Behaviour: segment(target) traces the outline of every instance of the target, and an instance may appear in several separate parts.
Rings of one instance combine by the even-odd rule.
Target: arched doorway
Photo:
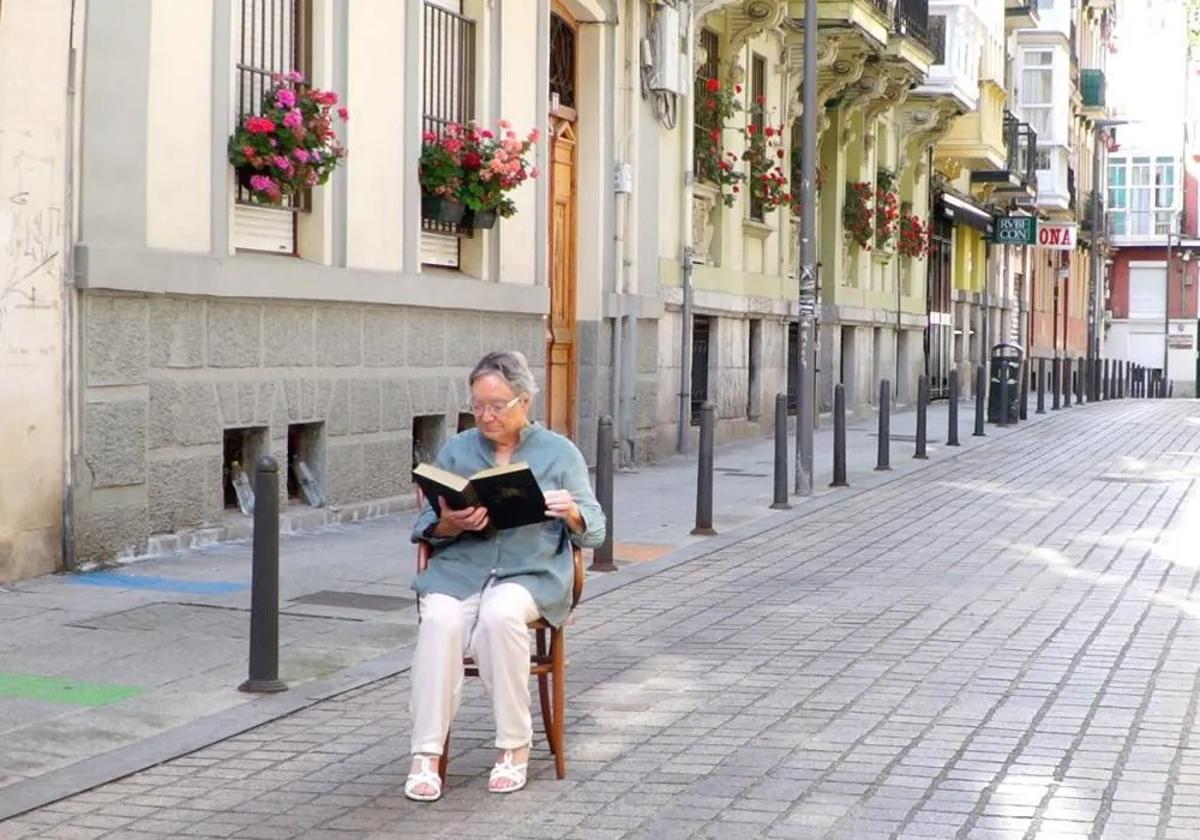
[[[549,268],[550,310],[547,337],[547,423],[552,430],[571,437],[575,433],[577,360],[576,241],[576,208],[578,151],[576,94],[577,23],[565,8],[555,2],[550,21],[550,64],[549,87],[550,129],[550,159]]]

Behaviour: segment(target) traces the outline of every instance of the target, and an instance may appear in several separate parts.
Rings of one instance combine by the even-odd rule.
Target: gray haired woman
[[[411,799],[430,802],[441,797],[441,783],[436,768],[462,691],[464,650],[473,656],[494,705],[498,756],[487,786],[492,793],[511,793],[525,786],[532,733],[528,623],[540,617],[557,627],[569,613],[573,571],[571,544],[595,548],[603,542],[607,523],[590,486],[586,465],[577,447],[568,439],[530,421],[531,404],[537,389],[525,357],[517,352],[493,352],[484,357],[470,374],[470,407],[477,425],[446,442],[436,458],[437,467],[465,476],[487,468],[523,461],[529,465],[545,495],[547,522],[494,532],[494,536],[484,537],[489,525],[486,508],[442,509],[440,518],[428,503],[422,510],[413,528],[412,540],[430,542],[433,552],[428,568],[417,577],[413,587],[419,595],[420,623],[412,670],[413,762],[404,792]]]

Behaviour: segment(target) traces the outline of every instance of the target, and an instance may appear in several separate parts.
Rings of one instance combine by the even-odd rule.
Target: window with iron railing
[[[765,106],[766,98],[766,59],[759,55],[753,55],[751,62],[751,92],[753,107],[751,115],[751,123],[754,127],[756,135],[761,141],[766,125]],[[765,213],[765,205],[761,196],[755,196],[754,190],[750,190],[751,198],[749,212],[750,218],[757,221],[763,221]],[[763,174],[758,172],[749,172],[751,178]]]
[[[697,69],[694,84],[694,97],[697,102],[704,101],[709,80],[719,80],[720,68],[720,43],[718,34],[710,29],[702,29],[700,35],[700,46],[704,56],[704,61]],[[712,130],[720,128],[720,117],[697,107],[694,120],[694,170],[700,178],[704,178],[704,164],[701,151],[704,145],[704,139]]]
[[[475,65],[476,35],[475,22],[461,14],[461,0],[424,0],[423,87],[422,92],[423,114],[423,132],[441,136],[450,124],[465,124],[474,118],[475,100]],[[457,267],[459,262],[458,225],[427,219],[422,219],[422,263]]]
[[[273,84],[273,75],[297,71],[308,77],[311,65],[311,6],[309,0],[240,0],[240,43],[236,66],[237,86],[237,115],[239,125],[243,117],[261,114],[263,95]],[[239,203],[250,203],[249,191],[240,186],[236,197]],[[295,209],[307,209],[307,206],[285,205]]]
[[[929,46],[929,23],[928,0],[895,0],[894,13],[894,24],[897,32],[913,39],[924,45]]]

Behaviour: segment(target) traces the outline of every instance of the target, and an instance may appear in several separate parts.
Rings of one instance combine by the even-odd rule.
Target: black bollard
[[[607,527],[603,544],[594,551],[589,571],[600,572],[616,571],[617,567],[614,561],[613,538],[614,522],[613,511],[614,465],[613,426],[611,418],[606,415],[598,419],[595,482],[596,496],[606,518]]]
[[[773,502],[770,507],[777,510],[791,509],[788,499],[788,483],[787,462],[788,448],[787,403],[786,394],[778,393],[776,397],[774,422],[775,426],[774,449],[774,475]]]
[[[698,464],[695,526],[690,533],[694,535],[716,535],[712,521],[713,511],[714,428],[714,408],[711,402],[704,402],[700,409]]]
[[[1051,410],[1059,410],[1061,406],[1061,392],[1062,366],[1060,358],[1056,357],[1052,360],[1052,378],[1051,383],[1052,403]]]
[[[847,479],[846,454],[846,424],[845,387],[841,382],[834,386],[834,440],[833,463],[833,480],[830,487],[845,487],[849,486]]]
[[[890,471],[890,382],[885,379],[880,381],[879,396],[878,442],[876,471]]]
[[[1069,358],[1063,358],[1063,408],[1067,409],[1072,407],[1072,395],[1075,387],[1072,372],[1072,360]]]
[[[928,391],[928,380],[926,375],[922,374],[918,379],[916,435],[914,459],[927,459],[927,421]]]
[[[1105,359],[1103,363],[1101,391],[1102,391],[1101,397],[1104,401],[1111,399],[1110,388],[1110,365],[1109,360]]]
[[[1081,405],[1084,403],[1085,381],[1085,359],[1078,359],[1078,372],[1076,376],[1076,402]]]
[[[1027,420],[1028,408],[1028,403],[1030,391],[1030,368],[1029,361],[1025,360],[1022,364],[1020,390],[1020,398],[1018,406],[1018,420],[1021,421]]]
[[[287,685],[278,678],[279,640],[279,495],[278,466],[274,458],[268,455],[262,455],[257,459],[255,478],[255,502],[253,514],[252,572],[249,659],[249,678],[238,687],[243,692],[272,693],[287,690]]]
[[[1009,370],[1005,367],[1001,367],[998,372],[999,374],[995,386],[998,392],[999,408],[997,415],[997,426],[1010,426],[1013,419],[1011,415],[1011,389],[1015,388],[1016,382],[1009,382]]]
[[[985,422],[985,405],[987,398],[987,384],[985,368],[981,365],[976,368],[975,393],[975,423],[973,437],[985,436],[984,426]]]
[[[1043,414],[1046,412],[1045,405],[1045,395],[1046,361],[1043,357],[1038,359],[1037,386],[1037,403],[1036,414]]]
[[[949,371],[949,393],[947,446],[960,446],[958,426],[958,413],[959,393],[958,372],[956,368]]]

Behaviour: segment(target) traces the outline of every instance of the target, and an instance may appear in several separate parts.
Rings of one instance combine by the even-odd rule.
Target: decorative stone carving
[[[702,263],[712,263],[711,247],[716,228],[719,193],[713,188],[705,184],[696,184],[693,189],[693,215],[692,232],[694,255],[696,261]]]
[[[900,136],[904,138],[904,153],[901,175],[911,168],[919,178],[926,173],[925,151],[949,132],[953,119],[961,112],[954,100],[944,97],[911,97],[897,110],[897,122]]]
[[[745,0],[742,4],[725,12],[727,31],[731,33],[729,40],[729,54],[735,57],[730,69],[730,83],[741,83],[743,79],[733,77],[734,67],[740,68],[740,52],[749,40],[779,27],[785,18],[788,7],[788,0]]]

